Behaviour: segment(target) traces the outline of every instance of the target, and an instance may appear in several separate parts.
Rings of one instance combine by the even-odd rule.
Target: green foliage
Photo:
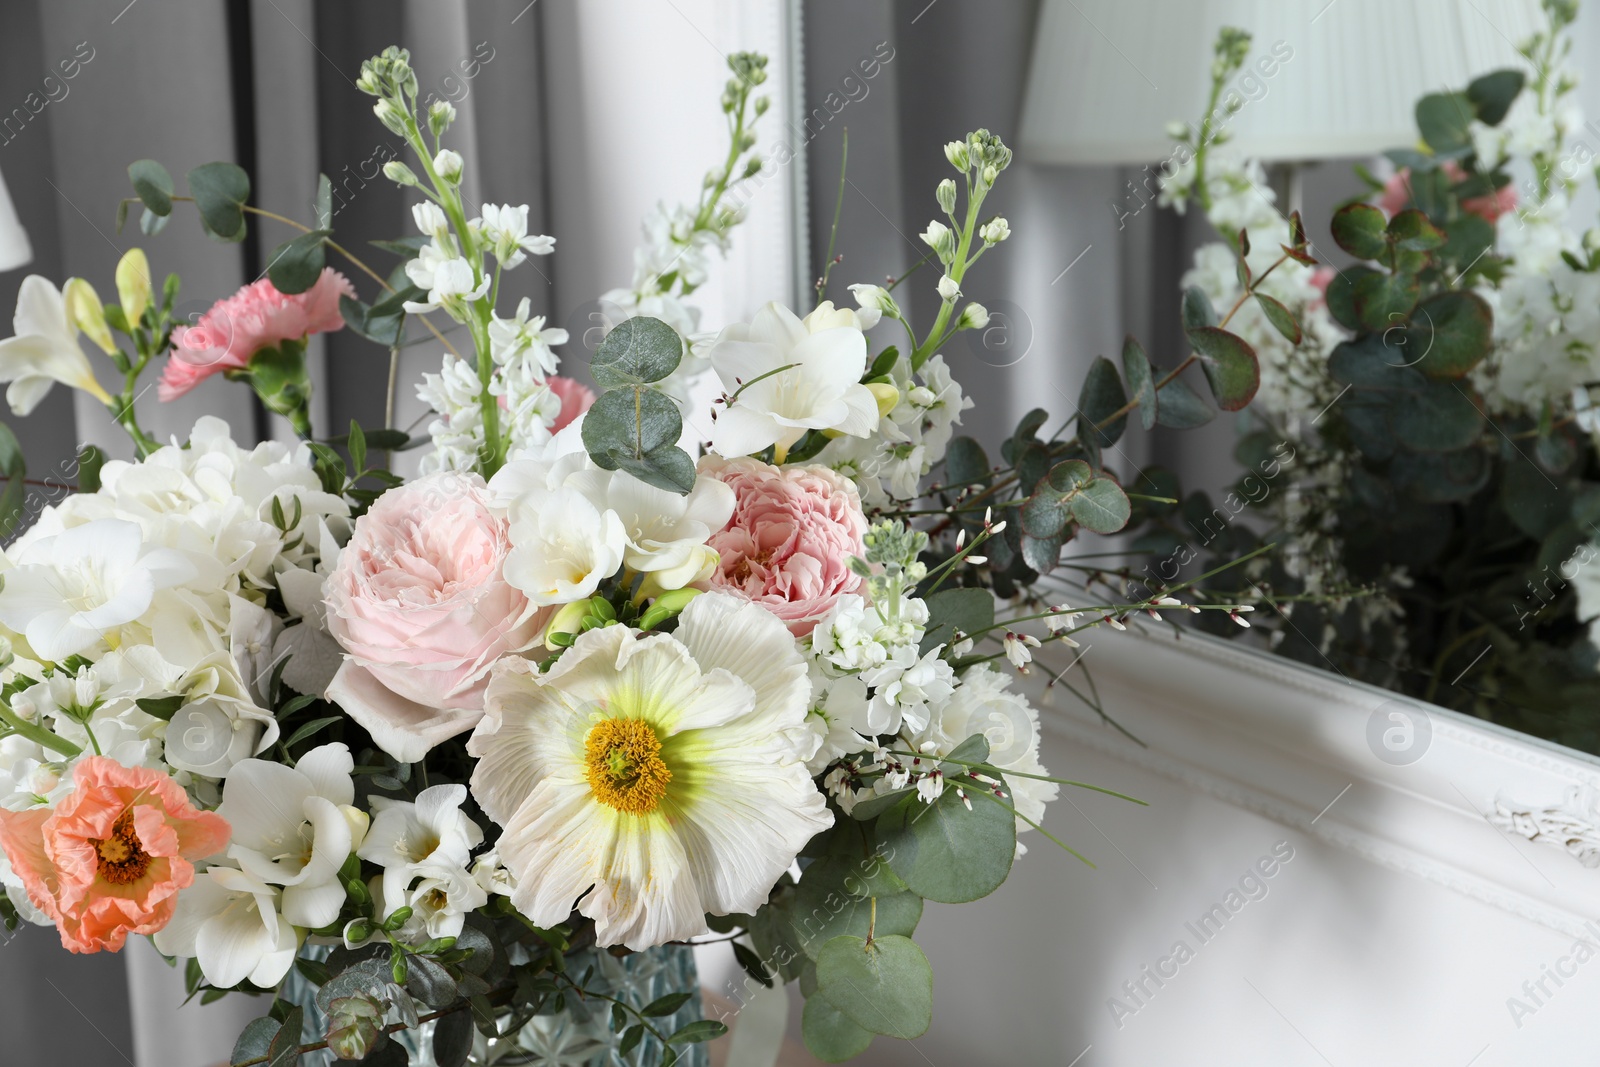
[[[677,444],[683,429],[677,405],[663,394],[642,385],[617,387],[600,395],[583,422],[582,435],[585,448],[598,466],[608,470],[623,470],[652,486],[683,494],[692,490],[696,476],[693,460]]]
[[[807,1048],[814,1056],[828,1063],[841,1063],[854,1058],[866,1050],[875,1037],[874,1033],[854,1022],[824,997],[813,996],[806,999],[802,1017],[802,1035]]]
[[[128,174],[136,193],[146,210],[159,217],[166,217],[171,213],[174,190],[173,178],[163,165],[153,160],[141,159],[129,165]]]
[[[8,536],[14,532],[25,513],[26,503],[26,461],[19,442],[8,424],[0,423],[0,475],[4,480],[4,488],[0,492],[0,536]],[[95,466],[93,476],[97,478],[99,468]]]
[[[657,319],[646,316],[637,316],[622,321],[606,335],[591,361],[591,372],[597,385],[604,389],[648,384],[660,381],[676,370],[682,358],[683,340],[672,327]]]
[[[310,289],[317,281],[326,265],[325,242],[331,231],[326,229],[315,229],[297,236],[277,247],[270,255],[267,268],[268,278],[279,291],[288,294],[298,294]],[[341,301],[349,298],[341,297]]]
[[[251,189],[248,174],[237,165],[225,162],[214,162],[201,165],[188,172],[187,181],[206,232],[217,239],[231,243],[243,240],[246,230],[243,208],[248,201]]]
[[[920,897],[944,903],[963,903],[986,896],[1006,880],[1015,854],[1015,818],[1009,807],[990,798],[972,800],[970,810],[953,788],[949,788],[931,805],[914,796],[909,796],[882,816],[877,825],[879,840],[895,873]]]
[[[868,940],[847,935],[834,938],[823,947],[817,961],[818,994],[861,1029],[907,1040],[924,1034],[931,1023],[933,975],[925,955],[909,938],[893,935]]]

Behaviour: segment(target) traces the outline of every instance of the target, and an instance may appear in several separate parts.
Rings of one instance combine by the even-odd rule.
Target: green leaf
[[[426,956],[418,954],[407,954],[406,959],[408,965],[405,986],[407,990],[413,997],[434,1008],[444,1008],[454,1003],[458,997],[455,981],[443,966]]]
[[[1518,460],[1507,464],[1500,484],[1500,499],[1505,512],[1516,526],[1530,537],[1542,541],[1564,522],[1572,507],[1572,493],[1553,482],[1525,461]]]
[[[952,486],[987,484],[992,471],[988,458],[983,448],[975,439],[965,436],[957,436],[950,440],[945,457],[946,474],[945,485]]]
[[[1216,327],[1199,327],[1186,330],[1186,335],[1200,357],[1201,365],[1219,407],[1227,411],[1238,411],[1248,405],[1259,387],[1259,367],[1255,353],[1250,345],[1236,335]]]
[[[1216,415],[1186,381],[1180,377],[1173,379],[1160,387],[1156,394],[1157,398],[1156,420],[1158,424],[1175,429],[1190,429],[1209,423]],[[1160,371],[1154,371],[1158,381],[1161,376]]]
[[[1040,574],[1049,574],[1060,561],[1060,553],[1067,536],[1059,532],[1049,537],[1036,537],[1023,532],[1021,539],[1021,555],[1026,566]]]
[[[933,998],[933,973],[922,950],[908,938],[891,934],[869,943],[858,937],[844,936],[833,939],[823,949],[817,961],[818,993],[857,1025],[872,1032],[909,1040],[926,1032],[931,1022]]]
[[[600,345],[591,362],[591,371],[596,384],[603,389],[646,384],[662,380],[672,373],[682,360],[683,340],[673,328],[660,320],[645,315],[624,320],[609,332]]]
[[[301,234],[274,249],[269,259],[267,271],[270,282],[281,292],[292,295],[305,292],[318,281],[326,264],[325,241],[332,231],[320,229]]]
[[[1121,378],[1113,364],[1103,356],[1097,356],[1092,363],[1081,388],[1078,405],[1079,435],[1086,440],[1091,440],[1101,447],[1108,447],[1121,438],[1128,420],[1124,413],[1101,428],[1100,424],[1125,406],[1128,399]]]
[[[1440,257],[1461,264],[1464,270],[1480,262],[1495,242],[1495,225],[1477,214],[1465,214],[1448,224],[1448,240],[1439,253]]]
[[[1426,94],[1416,105],[1415,112],[1416,121],[1423,140],[1437,153],[1447,153],[1470,146],[1470,124],[1475,115],[1475,105],[1466,92]]]
[[[1303,335],[1301,325],[1290,310],[1279,301],[1258,291],[1252,294],[1264,315],[1272,326],[1292,345],[1300,345]]]
[[[226,242],[237,242],[243,240],[247,228],[242,208],[250,196],[250,182],[247,173],[235,164],[224,162],[211,162],[188,171],[187,181],[205,229],[211,235]]]
[[[284,743],[286,747],[291,748],[298,743],[307,739],[329,726],[342,721],[343,716],[330,716],[313,720],[300,726]]]
[[[171,215],[159,216],[146,208],[142,210],[139,223],[141,232],[148,236],[154,236],[162,232],[170,221]]]
[[[1418,357],[1412,356],[1406,334],[1397,332],[1393,336],[1369,334],[1356,340],[1340,342],[1329,357],[1328,372],[1333,379],[1343,385],[1355,386],[1360,389],[1407,392],[1421,391],[1426,385],[1426,380],[1419,370],[1410,365]]]
[[[138,707],[147,714],[164,721],[170,721],[176,713],[186,702],[187,698],[181,694],[162,697],[137,698],[135,702]]]
[[[268,1059],[266,1067],[291,1067],[300,1061],[299,1043],[303,1020],[303,1008],[296,1006],[288,1010],[283,1020],[282,1028],[273,1036],[267,1051]]]
[[[146,210],[157,216],[164,217],[171,214],[174,185],[171,175],[163,165],[156,161],[142,158],[129,165],[127,171],[135,191]]]
[[[366,470],[367,442],[364,432],[359,424],[355,420],[351,420],[349,433],[346,439],[347,450],[350,456],[351,469],[359,473]]]
[[[1453,383],[1434,382],[1427,388],[1392,405],[1390,418],[1397,440],[1409,450],[1427,452],[1448,452],[1468,447],[1475,442],[1486,425],[1478,406]]]
[[[969,635],[985,630],[994,624],[994,597],[987,589],[971,587],[942,589],[925,600],[929,618],[919,650],[922,655],[937,645],[952,643],[955,629]]]
[[[643,1038],[645,1032],[643,1024],[635,1024],[623,1032],[621,1039],[618,1045],[618,1051],[621,1055],[625,1056],[635,1048]]]
[[[682,433],[681,417],[675,403],[663,394],[643,386],[626,386],[603,393],[591,408],[583,423],[582,436],[586,449],[597,464],[607,470],[621,469],[649,484],[668,491],[685,494],[693,488],[696,476],[694,462],[676,445]]]
[[[1071,518],[1084,528],[1100,534],[1107,535],[1118,532],[1126,526],[1131,511],[1129,499],[1118,484],[1108,477],[1098,477],[1084,486],[1068,499],[1068,507]]]
[[[813,995],[806,1000],[802,1016],[802,1032],[806,1048],[817,1058],[828,1063],[841,1063],[852,1059],[864,1052],[875,1038],[873,1032],[856,1024],[823,996]]]
[[[899,934],[908,936],[914,932],[923,912],[923,899],[913,892],[905,891],[875,898],[850,891],[865,888],[859,869],[861,865],[830,857],[807,867],[797,888],[792,919],[800,948],[812,959],[818,958],[824,945],[834,937],[846,934],[865,937],[872,923],[872,900],[876,899],[877,918],[875,930],[878,935]]]
[[[913,786],[870,797],[857,803],[849,813],[855,821],[868,822],[876,820],[879,816],[913,793]]]
[[[641,1010],[640,1014],[646,1017],[659,1017],[671,1015],[677,1011],[695,995],[693,991],[671,993],[658,998],[647,1005]]]
[[[1490,465],[1478,449],[1468,449],[1449,453],[1425,453],[1399,452],[1390,464],[1389,475],[1399,493],[1410,495],[1418,503],[1432,504],[1457,502],[1470,498],[1486,484],[1490,473]]]
[[[1355,308],[1362,328],[1369,331],[1381,332],[1391,327],[1403,325],[1415,305],[1419,291],[1419,283],[1415,275],[1376,272],[1362,276],[1356,281],[1354,291]]]
[[[970,811],[952,788],[948,788],[933,804],[924,804],[919,797],[909,797],[880,818],[877,824],[879,841],[893,869],[915,894],[942,903],[960,903],[982,898],[1002,884],[1009,873],[1015,852],[1015,818],[1005,805],[982,798],[974,799]]]
[[[1157,402],[1151,366],[1145,352],[1137,340],[1130,334],[1125,337],[1121,356],[1128,387],[1139,404],[1140,423],[1147,431],[1155,424],[1157,417]]]
[[[24,454],[14,433],[6,423],[0,423],[0,474],[5,480],[5,487],[0,493],[0,537],[11,535],[24,515],[26,503],[26,466]]]
[[[77,477],[78,493],[97,493],[101,485],[100,475],[107,456],[98,448],[91,444],[82,445],[77,454]]]
[[[1488,126],[1496,126],[1503,120],[1524,85],[1525,77],[1522,71],[1506,69],[1492,72],[1478,77],[1468,84],[1465,95],[1472,105],[1476,119]]]
[[[1401,211],[1388,223],[1387,232],[1399,248],[1411,251],[1431,251],[1445,244],[1445,234],[1429,220],[1428,216],[1415,208]]]
[[[894,345],[889,345],[879,352],[862,380],[868,382],[882,378],[886,378],[890,373],[899,357],[898,347]]]
[[[319,173],[314,206],[316,229],[331,230],[333,214],[331,181],[326,174]]]
[[[1433,379],[1459,379],[1469,373],[1488,353],[1492,338],[1492,314],[1486,302],[1475,293],[1463,291],[1446,291],[1430,296],[1417,305],[1406,331],[1408,344],[1419,356],[1414,357],[1418,370]]]
[[[441,1017],[436,1021],[432,1042],[433,1058],[438,1067],[464,1067],[472,1051],[474,1026],[470,1014],[463,1011],[456,1011]]]
[[[721,1036],[727,1032],[728,1027],[720,1021],[700,1019],[690,1022],[669,1036],[667,1041],[671,1044],[690,1044],[707,1042]]]
[[[1187,329],[1217,326],[1218,317],[1208,297],[1203,290],[1196,286],[1190,286],[1183,292],[1181,309],[1183,326]]]
[[[274,1038],[283,1026],[279,1021],[269,1016],[264,1016],[252,1020],[244,1029],[237,1040],[230,1058],[230,1064],[239,1064],[266,1056]]]
[[[1356,265],[1337,272],[1330,281],[1325,294],[1328,311],[1335,321],[1349,330],[1361,330],[1361,320],[1356,308],[1355,297],[1356,287],[1364,277],[1379,273],[1370,267]]]
[[[1386,218],[1380,209],[1370,204],[1359,202],[1345,205],[1333,214],[1330,226],[1335,242],[1344,250],[1357,258],[1369,260],[1376,259],[1387,250]]]

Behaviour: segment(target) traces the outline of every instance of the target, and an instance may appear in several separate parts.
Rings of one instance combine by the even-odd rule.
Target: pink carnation
[[[560,376],[550,376],[545,383],[561,401],[561,410],[550,429],[557,433],[589,410],[596,400],[596,394],[583,384],[573,379]]]
[[[246,286],[228,298],[217,302],[194,326],[175,328],[172,334],[173,351],[163,371],[158,391],[161,401],[169,401],[183,395],[213,374],[245,367],[256,351],[290,340],[300,340],[312,334],[337,330],[344,326],[339,306],[340,296],[356,296],[351,283],[337,271],[326,267],[316,283],[302,294],[284,295],[266,278]]]
[[[828,469],[815,466],[775,467],[751,458],[727,460],[708,455],[700,464],[700,473],[721,480],[735,490],[735,511],[726,526],[706,543],[720,554],[720,562],[708,581],[712,587],[740,593],[772,612],[797,636],[806,636],[840,596],[858,591],[864,580],[848,568],[849,557],[865,555],[863,540],[867,527],[857,492],[850,481]]]
[[[228,822],[217,814],[196,809],[180,786],[164,773],[141,767],[126,767],[106,756],[88,756],[74,767],[74,789],[55,809],[0,810],[0,844],[33,903],[56,923],[64,946],[77,953],[121,950],[129,934],[148,934],[160,930],[172,919],[179,891],[194,883],[194,862],[221,852],[232,834]]]
[[[489,671],[501,657],[526,651],[538,641],[551,609],[538,610],[503,577],[503,564],[509,548],[508,522],[491,508],[487,487],[478,475],[445,470],[387,491],[358,522],[326,585],[328,629],[348,654],[326,694],[371,734],[379,747],[402,762],[414,762],[442,740],[470,729],[480,720]]]
[[[1518,203],[1516,189],[1508,183],[1493,194],[1466,199],[1461,202],[1463,210],[1493,223],[1502,215],[1514,209]],[[1377,205],[1391,217],[1411,206],[1412,198],[1409,168],[1401,168],[1385,184]],[[1459,183],[1469,175],[1454,159],[1442,163],[1441,168],[1452,183]]]

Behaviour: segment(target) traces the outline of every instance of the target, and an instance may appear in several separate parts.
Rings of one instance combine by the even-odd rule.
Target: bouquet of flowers
[[[87,281],[27,278],[0,365],[14,412],[25,415],[57,381],[94,394],[132,438],[133,460],[81,452],[75,487],[0,554],[0,839],[4,921],[53,924],[72,952],[116,951],[135,933],[184,966],[191,995],[271,994],[232,1052],[235,1067],[337,1058],[376,1064],[704,1062],[699,1045],[726,1028],[701,1016],[689,944],[725,940],[754,983],[799,982],[807,1045],[830,1062],[855,1056],[879,1034],[910,1039],[930,1026],[933,971],[912,938],[926,901],[970,902],[998,888],[1061,786],[1039,762],[1038,714],[1015,682],[1041,643],[1162,607],[1240,614],[1190,581],[1151,589],[1134,601],[1049,606],[1033,589],[1081,529],[1110,534],[1174,498],[1127,493],[1100,457],[1132,417],[1183,425],[1204,402],[1175,374],[1159,375],[1130,340],[1122,375],[1101,359],[1087,382],[1075,437],[1041,436],[1043,411],[1024,417],[994,466],[975,440],[952,436],[969,404],[938,351],[959,331],[984,327],[988,313],[959,295],[964,273],[1010,234],[1006,221],[979,212],[1012,153],[982,129],[945,148],[953,168],[923,239],[941,269],[937,320],[919,337],[885,285],[854,285],[855,309],[824,300],[802,317],[777,304],[710,334],[687,301],[740,217],[735,190],[767,164],[753,153],[765,59],[736,53],[722,103],[732,147],[694,203],[651,220],[632,286],[606,297],[620,311],[587,368],[595,389],[556,374],[565,334],[522,304],[506,316],[495,302],[502,274],[556,244],[527,230],[527,206],[486,204],[469,219],[447,101],[420,110],[408,53],[393,47],[364,64],[357,85],[416,157],[384,172],[416,195],[416,235],[382,244],[400,265],[376,271],[334,240],[327,178],[310,225],[251,206],[248,176],[228,162],[190,170],[186,193],[151,159],[128,168],[147,235],[191,209],[212,238],[237,242],[260,217],[300,231],[273,251],[266,274],[188,325],[173,321],[176,276],[155,291],[144,252],[128,252],[116,269],[117,302],[103,304]],[[394,352],[419,322],[445,351],[418,388],[434,418],[420,439],[390,425],[319,438],[310,422],[307,337],[345,327]],[[140,428],[132,400],[153,361],[166,400],[217,374],[246,383],[301,439],[244,447],[218,418],[201,418],[186,441],[157,442]],[[1256,377],[1250,350],[1218,328],[1206,369],[1227,405],[1247,403]],[[712,439],[697,458],[684,448],[681,408],[700,373],[718,378]],[[18,524],[22,477],[15,439],[0,434],[8,522]],[[118,396],[99,385],[78,338],[86,336],[123,377]],[[325,260],[332,252],[374,283],[371,302]],[[420,447],[420,475],[405,481],[387,461]],[[866,331],[893,322],[907,346],[873,343]],[[461,352],[429,316],[460,326]]]
[[[1237,490],[1251,502],[1230,510],[1207,548],[1229,555],[1258,536],[1230,520],[1251,504],[1285,549],[1228,577],[1278,599],[1313,590],[1326,601],[1286,606],[1274,623],[1273,645],[1283,653],[1591,751],[1600,751],[1600,727],[1589,710],[1600,688],[1600,583],[1595,572],[1600,471],[1593,386],[1600,382],[1600,231],[1573,219],[1573,199],[1595,185],[1594,152],[1577,138],[1585,123],[1573,95],[1577,78],[1564,67],[1575,0],[1544,0],[1547,27],[1519,47],[1528,68],[1487,73],[1460,90],[1430,94],[1416,104],[1419,143],[1387,153],[1387,178],[1357,168],[1370,193],[1340,207],[1332,218],[1333,240],[1358,263],[1343,270],[1288,264],[1265,287],[1273,302],[1247,303],[1234,323],[1261,359],[1262,389],[1244,418],[1238,457],[1249,468],[1274,455],[1294,457],[1284,485],[1265,488],[1251,475]],[[1164,173],[1162,198],[1178,210],[1196,203],[1223,238],[1201,248],[1183,283],[1192,302],[1230,306],[1290,231],[1258,164],[1238,157],[1226,143],[1231,79],[1249,52],[1249,34],[1226,29],[1218,41],[1210,108],[1200,125],[1179,124],[1176,160]],[[1209,529],[1217,508],[1194,497],[1183,508],[1192,530]],[[1283,330],[1278,307],[1288,309],[1303,329]]]

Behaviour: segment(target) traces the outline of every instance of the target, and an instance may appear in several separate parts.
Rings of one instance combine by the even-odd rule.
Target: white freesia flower
[[[34,541],[18,554],[15,568],[5,573],[4,587],[0,589],[0,623],[24,637],[35,655],[44,660],[57,661],[95,647],[121,627],[140,618],[149,609],[157,591],[193,578],[197,570],[188,556],[170,549],[145,547],[138,524],[120,519],[101,519]]]
[[[775,447],[778,460],[810,429],[834,431],[863,438],[870,434],[879,421],[876,399],[860,381],[866,367],[866,340],[859,327],[830,325],[813,333],[788,309],[770,302],[747,324],[735,324],[724,329],[710,350],[711,363],[731,399],[718,416],[712,439],[713,450],[729,459]]]
[[[294,927],[277,912],[279,890],[230,867],[212,867],[197,874],[193,884],[179,893],[176,910],[170,922],[152,936],[158,950],[168,955],[196,958],[207,981],[216,986],[226,988],[247,980],[259,988],[274,989],[293,965],[300,943]]]
[[[346,811],[354,799],[352,755],[344,744],[334,743],[310,750],[293,768],[264,760],[246,760],[234,767],[226,783],[218,813],[232,825],[233,835],[228,854],[248,876],[264,884],[282,886],[282,916],[294,925],[312,928],[328,925],[336,918],[347,896],[338,872],[351,852],[354,839],[352,818]]]
[[[426,200],[413,206],[412,213],[414,221],[421,233],[433,239],[436,244],[443,247],[449,239],[449,222],[443,210],[433,202]]]
[[[578,489],[598,508],[617,515],[628,538],[623,560],[630,569],[652,576],[653,589],[672,590],[706,578],[717,561],[717,553],[705,545],[707,540],[726,525],[736,505],[733,490],[719,479],[700,475],[689,494],[679,494],[652,487],[623,471],[604,471],[591,463],[567,478],[565,484]]]
[[[887,289],[877,285],[859,283],[848,286],[850,291],[863,311],[876,312],[880,318],[884,316],[896,319],[900,318],[902,313],[897,303]]]
[[[382,915],[386,918],[401,906],[412,908],[412,913],[397,935],[403,940],[414,943],[442,937],[458,937],[465,924],[466,915],[483,907],[488,901],[489,891],[475,879],[471,873],[459,866],[450,865],[422,864],[410,870],[416,879],[410,886],[391,895],[386,881]]]
[[[553,236],[528,234],[528,205],[496,205],[487,203],[482,206],[481,230],[502,268],[509,270],[521,264],[529,254],[548,255],[554,251],[556,240]]]
[[[88,360],[77,341],[78,330],[70,320],[62,292],[46,279],[37,275],[28,275],[20,286],[13,323],[15,336],[0,341],[0,382],[11,382],[5,397],[15,415],[24,416],[30,414],[56,382],[87,392],[108,406],[114,402],[97,381]]]
[[[726,594],[706,593],[690,601],[674,634],[640,635],[622,625],[587,631],[546,674],[525,660],[503,660],[490,684],[485,716],[468,747],[479,758],[471,789],[483,808],[505,830],[496,847],[518,882],[512,903],[537,925],[561,922],[575,908],[595,921],[598,943],[642,949],[701,932],[705,915],[751,912],[764,902],[774,882],[811,837],[832,824],[824,799],[792,748],[786,734],[803,723],[809,702],[806,667],[791,636],[770,612]]]
[[[536,605],[564,604],[593,595],[600,582],[618,572],[628,545],[626,530],[614,511],[599,509],[577,489],[564,486],[556,489],[523,493],[508,511],[510,549],[504,564],[505,579]]]
[[[460,809],[468,794],[465,785],[451,784],[428,787],[418,794],[415,802],[376,797],[372,799],[373,820],[357,855],[384,869],[383,888],[387,909],[391,911],[405,903],[405,898],[422,867],[466,869],[471,851],[483,842],[482,830]]]

